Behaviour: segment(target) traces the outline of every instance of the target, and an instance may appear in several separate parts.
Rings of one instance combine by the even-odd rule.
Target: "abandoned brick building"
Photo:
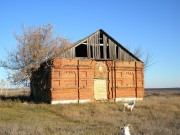
[[[99,29],[98,31],[75,43],[71,46],[62,51],[59,56],[55,58],[43,63],[39,69],[39,70],[34,73],[33,78],[31,83],[32,85],[31,89],[32,89],[33,98],[43,102],[47,102],[53,104],[74,103],[78,103],[91,102],[99,100],[108,100],[117,102],[118,101],[131,99],[130,100],[142,99],[144,94],[144,69],[143,62],[124,47],[104,31]]]

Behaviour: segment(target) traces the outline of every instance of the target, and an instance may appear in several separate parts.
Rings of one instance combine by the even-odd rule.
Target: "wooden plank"
[[[111,60],[114,60],[114,50],[113,52],[114,48],[114,44],[111,40]]]
[[[122,59],[124,62],[125,58],[125,53],[123,49],[122,50]]]
[[[103,36],[103,58],[106,59],[107,59],[107,38],[104,34]]]
[[[97,35],[97,42],[98,54],[98,59],[102,58],[100,56],[101,51],[100,53],[100,32],[98,32]]]
[[[93,52],[94,54],[92,42],[92,37],[90,37],[89,39],[90,49],[92,47],[92,50],[90,57],[94,58],[94,56]],[[90,50],[90,51],[91,51],[91,50]]]
[[[75,58],[75,47],[72,48],[73,54],[72,58]]]
[[[97,32],[95,35],[95,59],[98,59],[98,50],[97,37]]]
[[[122,48],[118,47],[118,58],[120,61],[121,57],[121,51],[120,53],[121,49]]]
[[[128,61],[129,54],[126,52],[126,61]]]
[[[95,40],[96,46],[96,59],[98,59],[98,37],[96,32],[95,37],[96,42]]]
[[[88,42],[89,54],[88,52],[89,56],[88,58],[90,59],[91,57],[91,51],[90,46],[89,39],[88,37]]]
[[[89,38],[87,38],[87,45],[86,43],[87,47],[87,58],[91,59],[90,58],[90,47],[89,42]]]
[[[89,54],[88,41],[88,37],[86,40],[86,46],[87,54],[87,58],[89,58]]]
[[[91,41],[92,46],[93,50],[93,60],[95,57],[95,53],[94,40],[94,36],[92,36]]]
[[[114,42],[114,51],[113,49],[114,53],[114,60],[118,59],[117,58],[116,47],[117,46]]]
[[[93,44],[94,52],[93,51],[94,55],[94,60],[96,57],[96,50],[95,39],[95,35],[93,35],[93,39],[92,44]]]
[[[122,60],[122,56],[121,58],[122,53],[121,50],[122,50],[120,46],[119,49],[119,60]]]
[[[118,61],[119,53],[119,48],[117,44],[116,46],[116,58]]]
[[[114,60],[114,55],[113,51],[114,47],[114,44],[111,40],[111,60]]]
[[[96,37],[96,33],[94,36],[94,41],[95,53],[95,59],[97,59],[97,50]]]
[[[111,46],[111,41],[112,40],[108,39],[109,49],[109,58],[112,59]]]
[[[97,35],[97,49],[98,47],[97,51],[98,55],[98,59],[100,59],[100,32],[98,32]]]
[[[126,61],[126,53],[124,49],[123,51],[124,57],[124,61]]]
[[[113,52],[114,48],[114,43],[110,40],[111,41],[110,46],[111,50],[110,48],[111,52],[111,60],[115,59],[114,58],[114,50]]]
[[[94,47],[94,55],[95,57],[94,58],[96,59],[97,54],[96,41],[96,36],[94,34],[94,43],[93,41]]]

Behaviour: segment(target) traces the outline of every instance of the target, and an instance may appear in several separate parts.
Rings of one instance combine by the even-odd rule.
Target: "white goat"
[[[133,103],[124,103],[123,108],[124,113],[125,111],[125,109],[129,109],[132,113],[132,109],[133,109],[135,105],[135,101],[131,102]]]
[[[132,125],[128,124],[126,127],[125,124],[123,128],[121,128],[120,135],[130,135],[129,127]]]

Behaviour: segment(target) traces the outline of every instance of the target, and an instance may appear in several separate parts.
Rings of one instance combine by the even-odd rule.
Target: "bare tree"
[[[27,82],[27,80],[31,81],[32,73],[37,70],[40,66],[41,63],[51,58],[56,56],[62,49],[70,44],[69,40],[62,37],[61,36],[53,37],[54,32],[53,31],[53,25],[49,24],[48,25],[44,25],[40,27],[37,27],[33,26],[27,27],[23,26],[22,29],[22,35],[18,35],[17,33],[14,34],[15,38],[18,42],[17,47],[16,49],[11,51],[7,51],[8,55],[4,60],[0,60],[0,66],[10,71],[10,79],[12,79],[14,83],[21,83]]]
[[[153,59],[152,53],[150,51],[144,52],[142,51],[141,47],[137,47],[136,49],[135,47],[133,54],[140,59],[142,59],[142,60],[144,63],[144,68],[145,70],[152,65],[154,60]]]

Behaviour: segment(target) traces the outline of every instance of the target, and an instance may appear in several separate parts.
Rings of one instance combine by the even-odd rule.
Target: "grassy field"
[[[122,111],[122,102],[115,103],[111,102],[103,102],[79,104],[58,105],[38,104],[27,104],[23,103],[22,98],[19,101],[18,98],[2,98],[0,102],[0,135],[118,135],[120,132],[120,128],[125,124],[131,123],[132,127],[129,131],[134,135],[176,135],[180,134],[180,91],[160,91],[153,90],[145,92],[145,96],[143,101],[138,101],[132,113],[127,111],[125,112]]]

